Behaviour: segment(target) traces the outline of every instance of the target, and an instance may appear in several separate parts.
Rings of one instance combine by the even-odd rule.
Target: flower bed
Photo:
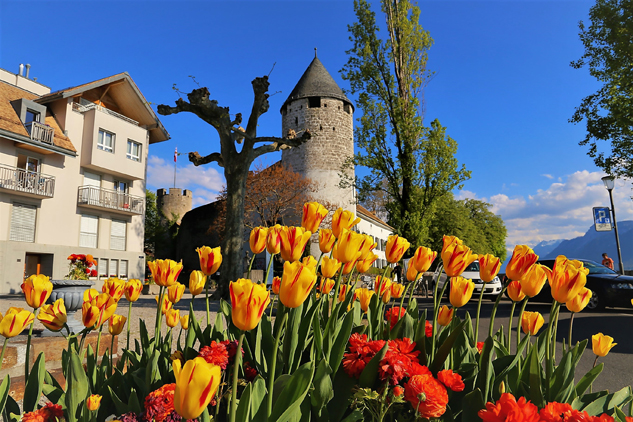
[[[206,279],[222,266],[220,248],[198,248],[201,270],[190,273],[189,289],[193,296],[206,294],[206,319],[196,320],[191,301],[188,315],[174,308],[186,288],[177,281],[183,265],[170,260],[156,260],[149,265],[158,287],[155,333],[150,334],[140,320],[140,337],[131,347],[129,339],[116,365],[107,352],[101,358],[83,343],[88,332],[97,331],[100,338],[107,320],[109,332],[116,336],[125,329],[126,317],[114,313],[123,294],[129,302],[128,316],[142,289],[141,281],[109,279],[101,291],[85,290],[82,311],[83,330],[74,334],[68,329],[63,299],[46,306],[51,284],[44,276],[31,276],[23,286],[26,302],[49,329],[66,333],[68,346],[64,352],[66,387],[62,388],[44,369],[44,356],[38,356],[32,368],[25,366],[26,392],[22,408],[8,395],[11,380],[7,377],[0,386],[0,409],[8,420],[44,420],[90,421],[101,420],[146,421],[216,420],[221,421],[409,421],[435,419],[446,421],[546,421],[633,422],[624,412],[633,397],[630,386],[616,392],[591,392],[591,384],[602,371],[603,363],[598,364],[579,380],[575,379],[576,367],[589,341],[565,344],[562,356],[555,357],[555,336],[560,308],[564,303],[571,312],[581,312],[592,294],[584,287],[587,271],[581,263],[559,256],[552,270],[534,263],[539,259],[528,246],[517,246],[506,271],[509,281],[504,286],[513,302],[508,333],[491,330],[501,295],[493,307],[489,333],[479,333],[480,294],[474,321],[467,312],[460,318],[456,310],[472,300],[474,282],[460,276],[467,266],[478,259],[483,283],[494,280],[500,268],[500,260],[490,255],[476,255],[456,237],[445,236],[439,263],[450,278],[449,306],[439,303],[445,292],[435,288],[432,312],[420,312],[413,292],[422,274],[430,269],[438,254],[422,246],[414,250],[405,275],[410,282],[406,286],[377,275],[374,290],[356,288],[359,277],[376,259],[373,238],[349,230],[358,222],[350,212],[337,210],[331,229],[318,229],[327,211],[315,202],[305,206],[301,227],[262,227],[252,230],[249,242],[252,253],[280,254],[285,261],[282,277],[274,279],[271,289],[243,278],[230,283],[231,302],[222,301],[216,319],[211,321]],[[33,324],[35,314],[12,307],[0,322],[0,334],[9,339]],[[529,298],[537,295],[545,283],[549,281],[554,299],[547,325],[540,313],[526,311]],[[410,247],[406,239],[393,235],[385,245],[388,262],[397,264]],[[606,356],[615,343],[608,336],[594,335],[591,347],[597,358]],[[318,230],[321,258],[301,257],[308,239]],[[518,322],[524,334],[509,338],[516,304],[520,306]],[[42,393],[51,402],[42,408],[38,403]],[[163,322],[170,328],[166,336],[160,335]]]

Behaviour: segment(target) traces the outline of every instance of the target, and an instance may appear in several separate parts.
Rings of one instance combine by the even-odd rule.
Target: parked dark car
[[[587,280],[586,287],[592,291],[592,297],[586,308],[589,310],[603,310],[606,306],[613,307],[630,307],[633,296],[633,277],[622,275],[600,264],[590,260],[578,259],[583,263],[584,267],[589,269]],[[552,302],[552,298],[549,283],[546,283],[541,292],[534,299],[535,301]],[[547,259],[536,262],[551,269],[556,261],[553,259]]]

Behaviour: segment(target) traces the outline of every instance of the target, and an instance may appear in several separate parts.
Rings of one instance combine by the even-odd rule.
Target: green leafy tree
[[[357,21],[348,27],[353,47],[347,51],[348,61],[341,72],[344,79],[350,82],[351,93],[358,95],[357,106],[363,113],[355,130],[355,137],[358,149],[353,163],[369,169],[369,174],[355,181],[361,201],[376,190],[384,190],[389,198],[386,207],[391,225],[414,244],[423,244],[427,239],[429,222],[432,217],[435,204],[439,198],[462,184],[471,174],[454,159],[458,144],[446,134],[446,129],[435,119],[428,128],[423,125],[423,89],[433,74],[426,68],[428,50],[433,42],[429,33],[419,25],[420,9],[405,0],[383,0],[381,4],[386,20],[386,38],[380,38],[380,29],[376,22],[376,15],[366,0],[355,0],[354,5]]]
[[[155,249],[155,242],[163,235],[163,229],[161,223],[161,214],[157,207],[156,198],[156,193],[150,190],[146,190],[145,224],[144,239],[144,244],[145,248],[153,252]]]
[[[633,0],[597,0],[589,13],[591,23],[587,28],[581,20],[579,24],[579,35],[585,49],[583,56],[570,65],[575,68],[588,67],[590,74],[603,84],[598,91],[584,98],[569,121],[575,123],[586,122],[587,135],[580,145],[589,145],[588,155],[594,158],[595,164],[609,174],[627,178],[633,177],[633,95]],[[610,151],[599,151],[599,141],[610,141]]]

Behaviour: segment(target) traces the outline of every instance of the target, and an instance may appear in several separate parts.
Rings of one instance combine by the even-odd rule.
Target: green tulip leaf
[[[462,422],[481,422],[481,418],[479,418],[478,414],[479,410],[485,409],[485,405],[481,390],[477,388],[464,396],[462,403]]]
[[[339,422],[349,407],[349,403],[353,389],[356,384],[357,380],[351,377],[344,371],[342,367],[339,367],[339,370],[335,373],[333,385],[333,390],[334,394],[332,400],[327,405],[327,411],[330,421],[335,422]]]
[[[333,398],[334,394],[331,376],[333,372],[332,368],[330,367],[325,359],[321,359],[317,367],[317,368],[313,383],[314,389],[311,394],[310,397],[312,408],[316,410],[318,414],[324,406]]]
[[[462,331],[466,321],[462,321],[459,325],[457,325],[446,339],[439,348],[435,357],[429,369],[436,375],[442,368],[446,359],[449,355],[452,348],[456,340]]]
[[[386,354],[389,348],[388,343],[385,342],[385,344],[381,350],[369,361],[363,370],[360,376],[359,381],[359,386],[363,388],[373,388],[376,382],[378,375],[378,370],[380,362]]]
[[[287,422],[291,420],[295,420],[296,416],[301,414],[300,407],[311,386],[314,373],[314,366],[313,362],[309,362],[299,367],[291,377],[286,384],[277,400],[274,404],[272,413],[268,420],[270,422]]]
[[[631,401],[633,397],[633,393],[630,386],[628,386],[614,393],[608,394],[598,398],[580,409],[586,411],[591,416],[597,416],[603,413],[609,413],[616,407],[622,407]]]
[[[600,364],[593,368],[583,376],[579,382],[575,385],[575,391],[577,396],[582,396],[588,388],[592,385],[593,381],[597,378],[604,368],[604,363],[600,363]]]
[[[9,394],[9,390],[11,385],[11,380],[9,375],[7,375],[4,379],[0,385],[0,415],[4,411],[7,400]]]
[[[31,412],[37,409],[37,406],[42,393],[46,371],[45,366],[44,353],[41,352],[34,363],[25,386],[23,404],[23,412]]]
[[[70,354],[70,360],[68,369],[69,375],[66,379],[66,388],[65,401],[68,417],[68,422],[75,422],[80,418],[82,407],[89,394],[89,384],[81,361],[78,355],[74,350]]]
[[[354,316],[353,313],[348,313],[345,318],[341,327],[334,341],[330,355],[329,361],[333,374],[337,371],[341,362],[350,337],[353,324],[353,320]]]

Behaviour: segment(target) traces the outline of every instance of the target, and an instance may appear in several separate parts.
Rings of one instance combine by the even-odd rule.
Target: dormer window
[[[32,122],[40,122],[40,113],[36,111],[29,109],[26,110],[25,121],[25,125],[27,125]]]
[[[46,115],[46,106],[34,102],[26,99],[21,99],[10,102],[18,115],[30,137],[33,140],[49,144],[53,144],[54,129],[51,127],[46,125],[44,119]]]

